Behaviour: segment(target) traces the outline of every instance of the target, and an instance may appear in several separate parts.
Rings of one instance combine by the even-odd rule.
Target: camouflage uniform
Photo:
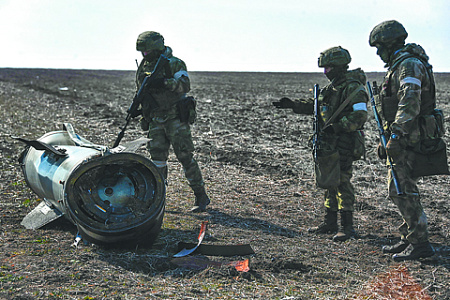
[[[329,144],[330,147],[338,150],[340,157],[340,184],[335,188],[328,189],[325,193],[325,207],[335,211],[354,211],[355,194],[353,186],[350,181],[352,174],[352,164],[355,159],[354,151],[355,144],[362,128],[367,118],[366,102],[369,100],[363,83],[355,78],[361,76],[365,78],[364,73],[360,70],[354,70],[346,73],[345,77],[334,80],[328,85],[321,90],[319,98],[320,110],[323,121],[325,122],[332,116],[334,112],[347,98],[351,94],[356,90],[359,91],[351,97],[350,102],[338,116],[333,126],[335,127],[334,132],[330,134],[323,131],[319,139],[322,143]]]
[[[156,35],[155,40],[159,42],[163,38],[159,34],[152,32],[144,32],[139,36],[137,44],[137,50],[143,51],[146,46],[151,48],[153,46],[162,49],[163,53],[169,60],[168,68],[165,68],[160,76],[163,80],[163,87],[153,88],[146,92],[150,93],[156,103],[156,110],[154,103],[152,106],[150,101],[144,101],[141,106],[143,118],[141,120],[141,126],[143,130],[148,130],[148,137],[150,140],[147,147],[149,151],[153,162],[161,171],[166,179],[167,177],[167,163],[170,145],[172,146],[176,156],[183,166],[184,171],[189,184],[196,196],[196,200],[193,211],[204,211],[210,201],[206,194],[204,187],[204,183],[200,169],[196,161],[193,156],[194,146],[192,139],[189,122],[180,122],[180,114],[178,105],[190,90],[190,80],[185,63],[172,55],[172,51],[170,47],[150,44],[150,46],[145,45],[145,41]],[[154,69],[159,56],[155,56],[151,59],[144,58],[141,62],[136,73],[136,87],[139,89],[147,75],[148,77]],[[160,36],[160,40],[156,39]]]
[[[417,185],[418,179],[411,176],[412,165],[414,161],[414,154],[412,150],[420,140],[420,131],[418,121],[419,114],[431,114],[434,107],[435,99],[431,96],[431,92],[434,88],[433,72],[427,70],[428,57],[420,46],[410,43],[396,52],[392,59],[391,65],[384,79],[378,101],[385,124],[387,134],[401,137],[405,150],[397,157],[392,157],[400,185],[405,195],[398,196],[392,179],[391,172],[389,172],[388,184],[389,196],[398,207],[405,222],[399,227],[403,239],[415,244],[428,241],[427,219],[420,202],[419,190]]]
[[[331,82],[320,91],[319,101],[322,124],[326,123],[346,99],[350,96],[350,101],[329,126],[321,130],[319,137],[319,148],[324,149],[337,149],[340,157],[340,182],[338,186],[327,189],[324,196],[325,200],[324,204],[326,211],[324,223],[319,226],[310,230],[309,232],[324,233],[337,231],[337,212],[341,212],[341,221],[342,227],[338,234],[333,237],[334,240],[343,241],[355,235],[353,227],[353,216],[355,197],[354,189],[351,183],[353,161],[359,159],[364,151],[362,128],[367,118],[367,108],[368,96],[364,87],[366,76],[361,69],[347,71],[348,65],[351,59],[348,51],[340,47],[334,47],[322,52],[319,61],[319,67],[326,68],[330,66],[337,70],[333,76],[327,75]],[[312,114],[314,109],[313,99],[301,100],[293,102],[286,97],[277,102],[273,102],[275,106],[281,108],[292,108],[295,113],[304,114]]]
[[[389,139],[385,150],[392,160],[403,195],[398,195],[390,171],[388,177],[388,189],[389,197],[397,206],[405,222],[399,228],[402,240],[397,245],[384,247],[383,251],[389,253],[397,253],[392,257],[397,261],[433,256],[434,251],[428,241],[427,219],[420,201],[420,196],[417,184],[419,178],[412,176],[412,168],[414,163],[415,155],[412,150],[421,140],[429,137],[421,137],[421,129],[419,125],[419,116],[431,115],[435,107],[435,88],[434,77],[431,66],[428,62],[428,57],[421,46],[414,44],[405,44],[407,33],[401,24],[394,20],[380,23],[372,30],[369,40],[370,45],[378,49],[377,53],[389,68],[382,84],[380,94],[377,98],[377,105],[384,121],[384,128]]]

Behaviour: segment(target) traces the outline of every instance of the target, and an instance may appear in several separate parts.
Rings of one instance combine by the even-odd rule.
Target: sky
[[[136,70],[136,59],[140,61],[143,57],[135,48],[137,36],[144,31],[157,31],[164,36],[166,45],[172,47],[174,55],[185,62],[189,71],[246,71],[269,72],[323,72],[317,65],[319,53],[333,46],[341,46],[349,51],[352,57],[350,68],[361,67],[365,72],[385,71],[384,65],[376,53],[376,49],[369,46],[368,40],[371,29],[383,21],[395,19],[404,25],[409,35],[406,41],[419,44],[425,49],[436,72],[450,72],[450,2],[445,0],[282,0],[131,0],[0,0],[0,21],[1,35],[0,68],[50,68]]]

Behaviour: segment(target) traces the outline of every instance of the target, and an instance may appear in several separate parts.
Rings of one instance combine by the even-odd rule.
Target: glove
[[[149,82],[148,86],[152,89],[162,89],[166,87],[165,83],[166,79],[164,78],[157,78]]]
[[[387,155],[386,150],[382,144],[381,142],[380,142],[377,147],[377,154],[379,158],[383,160],[387,159]]]
[[[404,151],[404,147],[403,146],[400,138],[391,138],[387,144],[386,147],[386,152],[391,158],[395,158],[400,156]]]
[[[278,108],[283,108],[281,109],[289,108],[293,108],[294,106],[294,101],[291,100],[291,99],[284,97],[280,99],[280,100],[276,102],[272,102],[275,107]]]

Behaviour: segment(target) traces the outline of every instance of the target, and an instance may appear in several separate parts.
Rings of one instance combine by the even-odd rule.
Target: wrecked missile
[[[125,145],[110,149],[105,146],[93,144],[75,133],[72,126],[67,123],[62,131],[50,132],[33,141],[17,138],[28,145],[19,159],[27,184],[43,201],[23,219],[21,224],[29,229],[37,229],[63,216],[77,226],[79,233],[84,240],[101,245],[140,244],[151,245],[159,232],[162,224],[165,205],[165,186],[164,179],[154,164],[147,158],[134,152],[149,140],[142,138]]]

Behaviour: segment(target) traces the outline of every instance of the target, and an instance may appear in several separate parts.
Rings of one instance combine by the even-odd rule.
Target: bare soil
[[[291,111],[275,109],[270,103],[284,96],[295,98],[311,97],[313,84],[325,85],[328,81],[321,73],[255,73],[191,72],[192,94],[198,101],[198,119],[192,129],[196,150],[196,157],[202,169],[208,192],[212,200],[208,212],[199,214],[189,213],[194,198],[180,166],[173,153],[170,158],[165,217],[161,232],[152,248],[120,249],[107,249],[92,245],[81,244],[76,248],[71,246],[77,230],[64,217],[40,230],[28,230],[20,225],[21,221],[41,200],[27,187],[17,159],[25,146],[10,136],[35,139],[47,132],[61,129],[64,122],[71,122],[77,133],[92,142],[111,146],[124,122],[126,111],[134,94],[134,72],[128,71],[25,69],[0,69],[0,299],[433,299],[450,299],[450,277],[449,176],[433,176],[422,179],[420,183],[422,202],[428,217],[430,239],[437,255],[429,259],[400,263],[393,262],[390,256],[381,252],[382,245],[398,242],[398,228],[402,219],[397,209],[386,197],[386,168],[376,156],[377,134],[372,115],[366,126],[367,159],[355,162],[353,181],[357,195],[355,223],[359,237],[343,243],[332,242],[331,235],[311,235],[307,229],[320,223],[323,212],[323,190],[315,188],[309,141],[313,116],[296,115]],[[205,244],[250,244],[256,254],[240,257],[207,256],[212,261],[218,262],[250,259],[250,272],[239,272],[230,266],[195,269],[171,263],[179,242],[195,242],[203,220],[209,221]],[[436,73],[438,106],[445,111],[447,128],[450,114],[450,73]],[[134,140],[144,135],[135,119],[129,127],[123,142]],[[369,73],[369,81],[382,80],[383,73]],[[143,148],[140,153],[149,156]]]

